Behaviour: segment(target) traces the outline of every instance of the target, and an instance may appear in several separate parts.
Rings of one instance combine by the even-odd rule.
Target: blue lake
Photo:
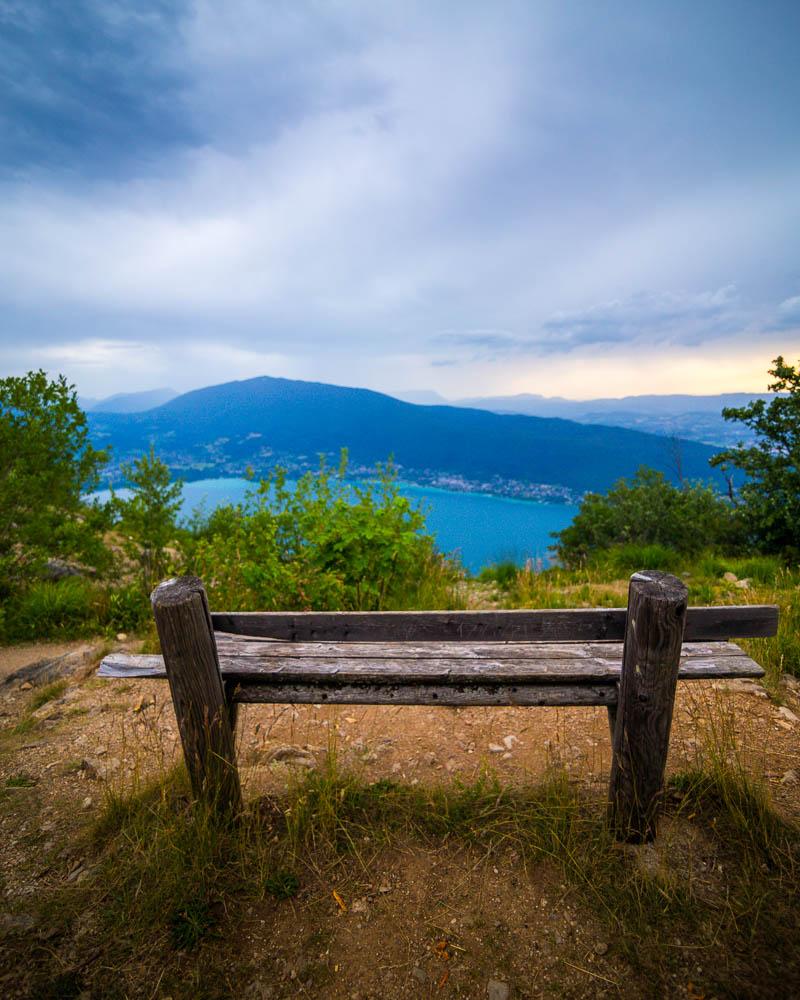
[[[552,544],[551,533],[567,526],[579,508],[573,505],[527,501],[481,494],[457,492],[401,483],[401,492],[425,512],[428,528],[436,538],[438,548],[444,552],[458,554],[463,565],[472,572],[497,561],[509,559],[521,564],[527,559],[540,560],[545,566],[548,561],[548,550]],[[201,505],[208,512],[217,506],[241,501],[254,484],[244,479],[227,478],[200,480],[186,483],[183,492],[183,515],[188,516]],[[92,495],[102,500],[109,499],[107,490]],[[126,490],[118,490],[120,495],[125,496]]]

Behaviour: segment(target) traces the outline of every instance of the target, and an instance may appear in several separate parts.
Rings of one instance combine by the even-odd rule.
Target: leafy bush
[[[592,557],[593,565],[606,567],[613,576],[625,576],[644,568],[674,573],[680,570],[684,558],[675,549],[659,544],[629,544],[613,547]]]
[[[141,586],[133,583],[108,592],[104,624],[112,632],[134,632],[152,623],[152,614],[149,600],[142,590]]]
[[[356,486],[346,480],[346,454],[336,474],[322,466],[318,474],[307,473],[291,489],[281,469],[254,489],[244,503],[215,509],[186,554],[189,565],[205,582],[213,605],[233,609],[345,609],[368,610],[414,606],[424,594],[426,602],[448,602],[456,571],[436,553],[432,537],[424,533],[424,516],[399,491],[393,469],[384,468],[376,485]]]
[[[99,614],[101,610],[102,592],[96,585],[82,578],[72,577],[56,582],[36,582],[18,594],[9,607],[6,617],[7,628],[12,639],[26,639],[60,637],[69,638],[99,629]]]
[[[583,499],[579,512],[567,528],[555,534],[558,558],[567,565],[576,565],[586,561],[590,555],[617,545],[658,546],[660,551],[648,554],[664,557],[665,549],[684,554],[696,554],[705,548],[729,549],[737,545],[740,537],[740,526],[736,511],[729,502],[703,484],[688,484],[679,489],[667,481],[662,473],[642,467],[632,480],[620,480],[606,495],[590,493]]]
[[[774,361],[769,373],[775,380],[768,386],[772,392],[783,393],[770,401],[756,400],[741,408],[725,408],[722,412],[724,419],[742,422],[756,432],[756,444],[748,448],[741,444],[714,456],[711,463],[727,472],[731,467],[741,469],[748,476],[738,493],[742,521],[746,528],[749,543],[760,551],[780,554],[786,559],[796,561],[800,556],[800,367],[789,366],[780,355]]]
[[[505,560],[483,568],[479,575],[479,581],[486,583],[494,583],[503,590],[508,590],[514,583],[520,570],[516,563],[511,560]]]
[[[168,574],[172,567],[167,546],[175,540],[177,532],[177,518],[181,505],[182,481],[172,482],[169,467],[156,456],[152,445],[150,451],[131,464],[123,464],[121,468],[133,493],[127,500],[114,495],[111,505],[118,519],[118,528],[123,534],[125,552],[138,563],[140,582],[145,595],[149,595],[155,585]]]
[[[79,406],[74,388],[62,376],[51,382],[43,370],[23,376],[0,379],[0,592],[8,593],[22,582],[36,577],[45,561],[51,557],[74,557],[98,565],[109,557],[100,537],[107,518],[101,508],[86,506],[81,496],[96,486],[99,470],[107,459],[105,452],[95,450],[89,442],[86,418]]]

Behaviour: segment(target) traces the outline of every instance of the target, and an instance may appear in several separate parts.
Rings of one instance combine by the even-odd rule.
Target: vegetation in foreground
[[[469,852],[503,867],[508,878],[537,878],[537,872],[551,871],[585,916],[604,929],[617,968],[626,968],[629,982],[620,995],[669,995],[677,975],[697,997],[749,997],[786,995],[800,985],[800,956],[795,945],[800,927],[800,830],[774,813],[764,787],[750,779],[738,760],[723,725],[722,738],[696,766],[672,778],[658,848],[619,848],[604,822],[602,804],[555,770],[542,786],[526,790],[507,788],[487,773],[473,783],[426,787],[385,780],[370,783],[338,768],[333,747],[324,765],[293,785],[286,797],[253,801],[237,823],[221,823],[208,808],[190,800],[184,772],[178,769],[156,784],[109,794],[103,812],[85,836],[90,875],[81,885],[61,887],[42,902],[59,934],[67,935],[91,913],[93,941],[102,941],[102,962],[91,959],[67,981],[47,949],[34,949],[38,996],[124,995],[119,969],[160,968],[162,995],[218,997],[231,995],[220,977],[225,951],[254,912],[289,915],[293,898],[320,913],[319,935],[330,934],[330,913],[350,906],[355,889],[392,850]],[[300,987],[318,995],[335,982],[331,966],[312,955]]]

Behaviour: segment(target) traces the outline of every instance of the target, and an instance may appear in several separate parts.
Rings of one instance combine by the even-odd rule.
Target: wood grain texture
[[[560,644],[429,644],[432,655],[408,656],[403,644],[304,644],[261,642],[244,637],[217,635],[221,675],[227,683],[345,683],[462,684],[486,680],[533,685],[596,683],[616,683],[620,677],[623,649],[622,643]],[[680,680],[763,676],[763,670],[734,643],[684,643],[680,664]],[[151,677],[166,676],[161,657],[130,654],[111,654],[102,661],[98,674],[108,677]]]
[[[434,612],[213,612],[212,619],[216,631],[296,642],[425,642],[440,641],[485,642],[508,641],[620,641],[624,640],[626,608],[611,609],[523,610]],[[714,641],[736,638],[773,636],[777,630],[778,610],[775,606],[745,605],[689,608],[684,638],[688,641]]]
[[[240,812],[242,807],[240,783],[235,758],[232,728],[205,591],[200,580],[193,576],[164,581],[152,593],[151,600],[184,753],[194,794],[212,802],[222,812]]]
[[[256,684],[233,688],[232,697],[236,703],[252,703],[418,705],[459,707],[470,706],[607,706],[617,703],[617,685],[551,685],[545,686],[476,683],[467,685],[347,684],[340,683],[325,685],[281,682],[277,684]]]
[[[629,586],[628,615],[613,740],[613,753],[609,789],[609,809],[611,821],[619,837],[630,842],[650,841],[655,835],[657,818],[661,802],[676,686],[678,678],[688,595],[686,585],[673,576],[654,571],[633,574]]]

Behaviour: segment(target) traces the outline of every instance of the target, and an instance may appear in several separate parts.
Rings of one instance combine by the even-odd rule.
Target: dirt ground
[[[604,929],[561,879],[555,866],[528,866],[513,850],[491,855],[448,843],[422,849],[418,844],[375,852],[367,841],[360,856],[297,898],[280,902],[270,898],[238,917],[235,950],[217,938],[177,960],[177,967],[119,970],[120,996],[210,995],[208,977],[215,977],[214,996],[371,998],[454,997],[512,1000],[519,997],[692,996],[692,979],[717,957],[701,951],[678,962],[670,988],[637,980]],[[102,680],[85,670],[72,677],[61,695],[35,711],[28,731],[9,740],[0,760],[0,996],[26,996],[26,974],[14,961],[16,944],[28,933],[47,941],[47,929],[37,925],[36,898],[43,888],[82,880],[88,861],[76,853],[77,834],[102,807],[107,787],[124,788],[134,778],[163,773],[181,754],[166,682]],[[389,778],[423,784],[471,779],[487,767],[509,786],[540,782],[555,763],[601,799],[611,759],[605,709],[298,706],[241,706],[237,732],[245,797],[283,790],[299,769],[316,766],[333,749],[344,766],[361,770],[367,779]],[[702,740],[702,721],[712,704],[731,720],[750,766],[769,780],[776,805],[788,816],[800,820],[800,707],[796,686],[786,687],[780,707],[755,683],[680,684],[668,764],[672,771],[693,763]],[[0,650],[0,679],[31,662],[87,646],[79,643],[23,646]],[[33,692],[26,684],[0,682],[0,728],[9,729],[22,718]],[[78,942],[53,942],[66,971],[87,951]],[[92,918],[87,914],[84,934],[92,934]],[[668,829],[659,839],[671,850]]]

